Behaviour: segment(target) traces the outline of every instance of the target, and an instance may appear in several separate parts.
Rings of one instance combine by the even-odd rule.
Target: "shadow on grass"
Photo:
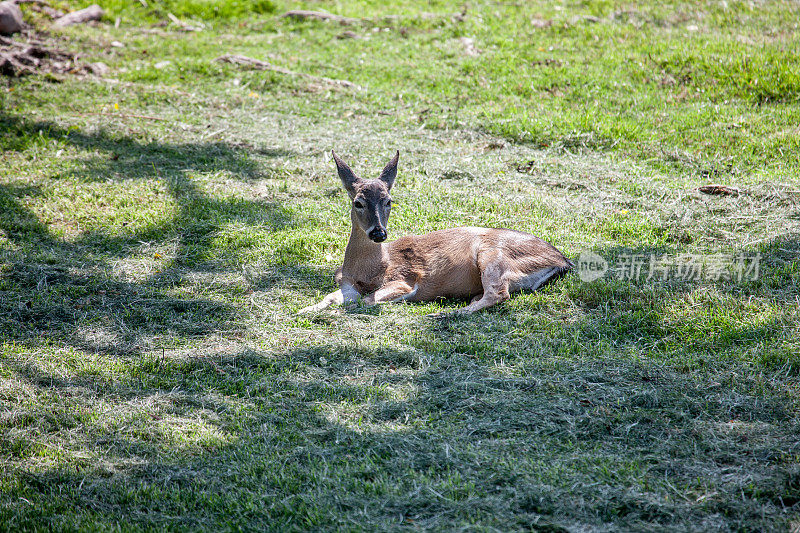
[[[84,233],[71,242],[55,237],[33,212],[24,206],[23,198],[41,194],[40,187],[0,184],[0,228],[11,245],[4,250],[0,271],[0,332],[9,340],[30,340],[44,336],[84,348],[122,353],[135,353],[152,336],[193,336],[231,328],[238,311],[231,306],[201,297],[177,297],[170,293],[189,273],[204,272],[226,277],[235,274],[210,252],[213,238],[223,226],[233,221],[264,226],[275,232],[295,225],[293,213],[277,202],[231,198],[216,199],[207,195],[190,177],[193,172],[228,171],[234,179],[249,180],[260,178],[259,164],[251,158],[250,151],[220,143],[181,144],[141,143],[132,138],[103,132],[86,133],[47,122],[32,122],[0,112],[0,145],[7,150],[24,150],[44,138],[74,145],[85,154],[85,164],[79,179],[94,181],[139,179],[157,174],[179,206],[174,216],[164,223],[133,233],[122,233],[119,228]],[[110,274],[113,260],[126,257],[144,243],[177,241],[174,259],[141,281],[121,282]],[[285,157],[292,154],[279,150],[266,149],[258,151],[261,157]]]
[[[735,523],[747,529],[770,529],[800,502],[800,471],[785,454],[796,452],[797,421],[786,406],[786,390],[759,395],[757,379],[732,377],[720,386],[710,386],[707,377],[671,371],[649,361],[632,365],[619,361],[534,361],[506,370],[465,354],[443,355],[425,363],[416,350],[333,344],[276,353],[244,351],[180,360],[143,359],[131,365],[113,382],[91,374],[59,379],[29,362],[13,365],[15,377],[51,401],[4,418],[3,447],[19,460],[51,462],[49,446],[60,446],[69,467],[17,469],[10,478],[30,505],[19,505],[0,495],[0,518],[12,526],[58,525],[65,528],[111,520],[143,528],[167,526],[180,529],[334,529],[354,524],[381,529],[408,526],[420,528],[484,527],[562,531],[579,528],[648,527],[719,529]],[[28,433],[45,428],[54,437],[45,442]],[[77,426],[83,442],[69,439]],[[109,406],[100,418],[93,413],[101,406]]]
[[[109,258],[135,241],[102,232],[71,243],[56,239],[19,198],[39,193],[36,188],[0,186],[0,226],[11,243],[0,273],[0,333],[13,342],[3,360],[1,398],[0,447],[7,465],[0,487],[0,522],[12,529],[96,529],[100,523],[120,523],[135,528],[259,530],[300,529],[483,528],[548,530],[581,529],[769,529],[796,516],[800,490],[796,381],[771,379],[775,368],[761,362],[725,360],[726,354],[783,343],[787,313],[737,325],[738,310],[722,320],[710,313],[671,315],[670,306],[686,298],[701,299],[694,285],[651,287],[612,282],[590,287],[568,280],[544,291],[567,291],[575,312],[562,319],[545,305],[515,314],[512,302],[472,317],[443,322],[412,322],[403,348],[351,339],[285,351],[230,351],[198,357],[145,355],[148,340],[160,335],[199,339],[236,328],[237,309],[209,298],[182,298],[169,292],[188,269],[205,269],[207,236],[241,207],[270,212],[271,206],[232,206],[207,197],[180,169],[207,164],[179,150],[180,161],[164,177],[180,208],[167,235],[179,238],[182,262],[140,282],[120,283],[108,275]],[[787,303],[796,284],[798,239],[793,236],[762,247],[766,269],[760,281],[743,287],[723,284],[713,288],[743,306],[750,296]],[[299,265],[250,273],[248,281],[261,289],[323,281],[324,272]],[[63,344],[80,349],[58,351],[66,360],[59,371],[38,360],[35,351]],[[133,162],[113,160],[89,167],[94,177],[136,170]],[[170,159],[171,151],[132,143],[142,156]],[[105,150],[107,139],[80,134],[75,144]],[[276,229],[293,220],[274,205]],[[191,225],[209,211],[217,215],[198,227]],[[233,174],[249,180],[245,165]]]
[[[239,351],[182,359],[148,357],[131,360],[113,378],[77,371],[66,379],[23,357],[6,363],[30,396],[24,407],[3,418],[3,447],[15,463],[32,465],[11,472],[15,491],[32,504],[23,506],[1,495],[0,517],[9,525],[75,527],[113,520],[144,528],[213,529],[333,529],[354,524],[369,528],[446,528],[472,526],[556,531],[601,528],[770,529],[791,519],[800,503],[800,471],[796,464],[798,420],[791,390],[778,385],[766,388],[760,375],[732,367],[686,371],[652,357],[625,358],[620,345],[615,357],[605,345],[621,339],[592,335],[586,324],[563,328],[488,315],[420,328],[405,349],[345,342],[279,352]],[[460,343],[464,322],[472,322],[474,338],[490,332],[493,350]],[[633,290],[619,306],[637,306],[636,298],[652,298]],[[652,336],[631,338],[641,349],[652,345]],[[62,460],[66,467],[38,468],[34,465]],[[676,334],[646,327],[651,336]],[[560,352],[558,346],[575,343],[572,353]],[[62,450],[54,459],[51,446]]]
[[[179,206],[178,214],[165,226],[149,228],[146,232],[123,237],[102,233],[88,233],[77,243],[112,250],[126,244],[132,244],[177,233],[180,240],[179,260],[186,259],[190,261],[203,257],[202,251],[209,236],[218,230],[221,222],[233,220],[256,221],[276,230],[288,228],[294,225],[292,213],[276,202],[251,201],[240,199],[214,199],[205,194],[190,177],[191,173],[225,171],[237,180],[252,180],[266,177],[252,156],[254,152],[265,158],[289,157],[293,153],[282,150],[265,148],[257,150],[252,147],[240,148],[221,143],[164,144],[156,142],[142,143],[130,137],[101,131],[88,133],[47,122],[32,122],[0,112],[0,126],[6,130],[0,137],[0,144],[16,150],[22,150],[43,138],[75,146],[85,152],[81,169],[52,177],[58,179],[70,177],[85,181],[120,181],[150,178],[157,174]]]
[[[267,267],[261,270],[246,273],[248,281],[256,288],[267,291],[276,288],[294,288],[301,289],[314,288],[320,290],[325,290],[333,286],[333,272],[317,266],[301,265],[281,265]]]
[[[221,142],[176,144],[156,142],[142,142],[132,137],[102,130],[85,132],[73,127],[64,127],[48,121],[32,121],[0,111],[0,147],[4,151],[24,151],[47,139],[74,146],[86,153],[81,171],[72,171],[70,176],[86,181],[127,180],[151,177],[154,171],[164,175],[168,179],[186,172],[227,171],[238,179],[257,179],[265,176],[257,162],[252,159],[254,154],[269,158],[292,156],[291,152],[273,148],[258,148],[244,144],[236,146]],[[182,184],[178,183],[173,187],[178,190]]]

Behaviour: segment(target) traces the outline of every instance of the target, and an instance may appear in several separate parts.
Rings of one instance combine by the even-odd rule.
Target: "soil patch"
[[[0,75],[12,77],[17,77],[34,74],[75,74],[80,75],[93,74],[102,75],[109,69],[102,63],[83,63],[79,61],[79,54],[75,54],[57,47],[55,42],[47,40],[45,36],[31,32],[23,32],[20,39],[13,39],[5,37],[0,37]]]

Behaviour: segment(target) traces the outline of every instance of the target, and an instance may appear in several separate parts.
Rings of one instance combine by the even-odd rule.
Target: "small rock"
[[[677,82],[677,80],[671,75],[667,73],[665,73],[662,77],[659,83],[662,86],[674,86]]]
[[[538,17],[534,17],[530,22],[531,26],[535,28],[544,28],[548,27],[552,25],[552,20],[544,19]]]
[[[18,6],[13,1],[4,1],[0,3],[0,34],[10,35],[21,31],[23,27],[23,23],[22,14]]]
[[[105,63],[101,62],[97,62],[88,64],[88,68],[95,76],[103,76],[109,72],[109,67]]]
[[[348,30],[336,36],[339,39],[358,39],[359,37],[354,31]]]
[[[478,56],[481,52],[476,48],[474,39],[467,37],[461,37],[459,40],[464,49],[465,54],[469,56]]]
[[[462,7],[462,11],[460,13],[456,13],[452,15],[451,20],[455,23],[460,23],[466,21],[467,17],[467,13],[468,7],[466,4]]]
[[[124,44],[118,41],[113,41],[110,43],[111,47],[120,48],[124,47]]]
[[[503,141],[499,140],[494,140],[483,146],[486,151],[503,149],[506,145],[507,144]]]
[[[590,15],[586,15],[582,16],[578,15],[573,17],[569,20],[570,25],[575,25],[581,22],[590,23],[598,23],[601,19],[598,17]]]
[[[171,61],[161,61],[163,62],[159,62],[154,65],[154,68],[159,69],[159,70],[164,68],[170,65],[171,63]]]

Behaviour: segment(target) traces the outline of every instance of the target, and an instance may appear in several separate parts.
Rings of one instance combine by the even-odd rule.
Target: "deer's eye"
[[[392,203],[392,200],[391,199],[387,199],[386,203],[386,207],[391,207]]]
[[[363,203],[361,201],[357,200],[355,201],[354,202],[354,207],[357,209],[362,209],[365,207]]]

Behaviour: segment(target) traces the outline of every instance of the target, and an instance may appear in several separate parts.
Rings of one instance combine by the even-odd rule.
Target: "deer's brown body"
[[[398,155],[388,164],[379,178],[374,180],[361,180],[334,154],[340,177],[352,200],[351,219],[353,224],[342,267],[337,272],[335,278],[340,288],[315,305],[305,308],[301,312],[317,311],[335,303],[351,302],[362,296],[368,304],[392,301],[428,301],[442,297],[475,297],[470,304],[457,312],[470,313],[508,299],[511,293],[520,290],[533,290],[568,271],[574,265],[552,245],[532,235],[514,230],[465,227],[435,231],[429,234],[404,236],[391,243],[384,243],[386,236],[385,226],[391,206],[389,191],[396,175]]]

